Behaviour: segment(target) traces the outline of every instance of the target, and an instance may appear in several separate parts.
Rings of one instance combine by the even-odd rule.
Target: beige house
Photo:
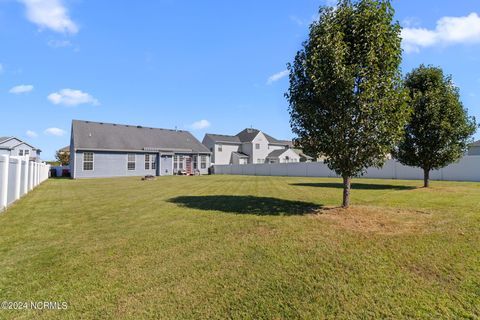
[[[212,164],[242,164],[265,163],[277,163],[300,162],[302,157],[292,148],[292,141],[280,140],[276,139],[257,129],[247,128],[235,135],[206,134],[202,142],[212,153]]]

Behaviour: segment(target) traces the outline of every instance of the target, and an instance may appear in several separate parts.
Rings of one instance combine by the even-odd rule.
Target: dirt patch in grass
[[[431,214],[423,211],[389,208],[362,206],[355,206],[348,209],[336,207],[327,207],[317,211],[313,216],[317,219],[321,219],[330,222],[335,226],[339,228],[357,232],[367,233],[390,234],[416,233],[424,231],[431,218]]]

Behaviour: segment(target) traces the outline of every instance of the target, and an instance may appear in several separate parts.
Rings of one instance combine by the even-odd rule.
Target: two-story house
[[[263,132],[257,129],[247,128],[235,135],[206,134],[202,142],[212,153],[212,164],[242,164],[265,163],[278,163],[299,162],[302,160],[300,155],[292,149],[292,141],[278,140]]]
[[[0,155],[19,156],[29,156],[31,161],[39,161],[40,157],[41,150],[18,138],[11,136],[5,137],[0,137]]]

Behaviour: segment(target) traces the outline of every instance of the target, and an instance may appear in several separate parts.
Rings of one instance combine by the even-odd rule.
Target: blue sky
[[[133,124],[156,127],[189,129],[201,140],[205,132],[232,134],[251,126],[261,129],[280,139],[292,139],[284,93],[289,85],[285,69],[307,36],[309,23],[315,18],[319,6],[328,2],[307,0],[285,1],[272,0],[216,1],[147,0],[143,1],[33,0],[0,0],[0,39],[2,46],[0,53],[0,135],[14,135],[25,139],[43,150],[42,159],[52,159],[55,150],[69,144],[71,119],[78,119]],[[393,3],[399,20],[404,28],[404,59],[401,70],[407,72],[421,63],[437,65],[453,76],[456,85],[460,87],[463,103],[480,120],[480,8],[477,1],[465,0],[398,0]]]

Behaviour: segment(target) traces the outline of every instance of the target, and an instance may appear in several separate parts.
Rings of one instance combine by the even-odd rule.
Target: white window
[[[94,167],[94,154],[91,152],[84,152],[83,155],[83,170],[86,171],[92,171]]]
[[[127,157],[127,169],[131,171],[134,170],[135,170],[136,164],[135,159],[136,161],[136,157],[135,154],[128,154]]]
[[[20,149],[18,152],[19,156],[23,156],[23,151],[25,150]]]
[[[220,143],[218,146],[218,151],[221,152],[223,151],[223,147]]]
[[[178,157],[176,154],[174,157],[174,170],[176,171],[178,168]]]
[[[255,147],[257,150],[260,149],[260,145],[261,144],[257,143],[256,142]]]
[[[150,170],[150,156],[149,154],[145,154],[145,170]]]
[[[157,156],[153,155],[151,157],[151,168],[152,170],[156,170],[156,157]]]
[[[206,169],[207,165],[207,157],[203,155],[199,158],[201,158],[201,169]]]
[[[24,154],[25,156],[29,155],[29,150],[24,150]]]

